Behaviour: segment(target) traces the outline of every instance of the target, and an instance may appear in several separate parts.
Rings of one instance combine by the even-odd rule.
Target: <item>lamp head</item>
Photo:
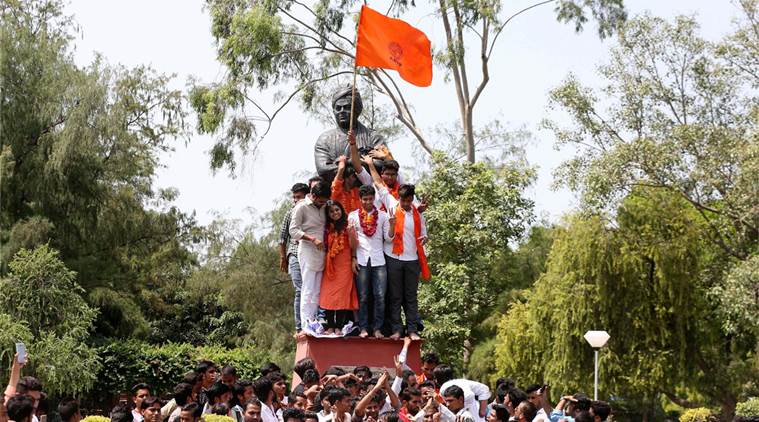
[[[584,337],[591,347],[596,348],[600,348],[604,346],[607,342],[611,336],[605,331],[589,331],[585,333]]]

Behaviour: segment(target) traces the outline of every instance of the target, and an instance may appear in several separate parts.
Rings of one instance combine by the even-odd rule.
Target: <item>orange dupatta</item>
[[[414,232],[417,249],[417,254],[419,259],[421,270],[421,275],[423,280],[429,280],[431,275],[421,240],[421,217],[416,207],[412,205],[412,209],[414,222]],[[395,210],[395,218],[396,220],[394,229],[393,246],[392,253],[398,255],[403,254],[403,238],[405,219],[405,212],[398,203]]]

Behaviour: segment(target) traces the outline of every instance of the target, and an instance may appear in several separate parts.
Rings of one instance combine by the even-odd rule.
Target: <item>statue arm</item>
[[[322,174],[336,171],[337,165],[333,160],[327,141],[320,137],[317,141],[314,149],[315,165],[318,174],[322,175]]]

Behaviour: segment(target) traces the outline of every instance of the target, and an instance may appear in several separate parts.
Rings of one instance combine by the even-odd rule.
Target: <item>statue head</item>
[[[333,111],[337,125],[344,130],[348,130],[350,125],[351,98],[353,90],[351,84],[340,88],[332,95],[332,105]],[[363,107],[361,97],[357,89],[355,95],[354,113],[353,118],[355,123],[362,111]]]

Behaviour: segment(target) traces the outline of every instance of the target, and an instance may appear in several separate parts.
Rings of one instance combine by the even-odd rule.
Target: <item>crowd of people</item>
[[[361,337],[389,337],[396,339],[406,336],[417,341],[422,327],[417,297],[419,279],[430,278],[424,249],[427,233],[423,213],[427,204],[417,201],[414,184],[401,183],[398,165],[386,148],[376,148],[361,157],[353,133],[348,133],[349,157],[342,155],[337,160],[337,173],[331,182],[317,176],[304,183],[296,183],[291,189],[293,206],[283,219],[280,238],[280,269],[290,274],[295,289],[294,308],[296,334],[305,333],[313,335],[348,335],[354,333]],[[379,169],[375,166],[375,160],[382,163]]]
[[[330,367],[321,374],[312,358],[301,359],[293,368],[300,382],[289,389],[287,376],[273,363],[265,364],[260,371],[260,377],[254,380],[239,379],[235,368],[228,365],[219,367],[213,362],[202,360],[179,380],[172,392],[158,391],[146,383],[138,383],[131,388],[131,397],[122,397],[108,415],[112,422],[201,422],[205,415],[227,416],[234,422],[570,422],[605,422],[611,413],[609,404],[602,401],[592,401],[582,394],[562,397],[554,408],[550,402],[550,386],[534,384],[520,389],[508,378],[499,379],[492,390],[485,384],[457,377],[451,366],[441,363],[436,353],[423,354],[418,373],[406,365],[406,357],[411,340],[406,337],[402,351],[395,358],[394,376],[389,369],[373,370],[366,366],[352,368]],[[34,377],[21,375],[23,365],[14,360],[10,379],[0,406],[0,422],[46,422],[48,413],[39,404],[44,395],[42,384]],[[80,422],[82,415],[77,400],[64,398],[56,408],[62,422]]]

